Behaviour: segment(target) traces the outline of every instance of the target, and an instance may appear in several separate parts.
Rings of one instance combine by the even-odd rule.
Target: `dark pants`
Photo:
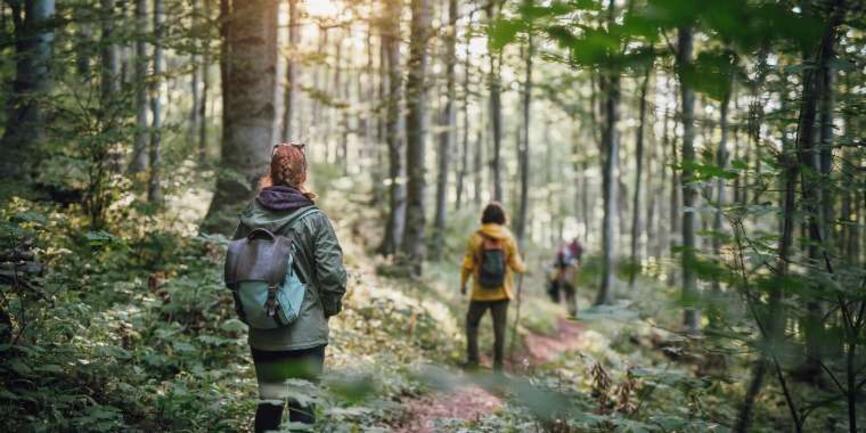
[[[565,294],[565,299],[567,310],[569,314],[572,318],[576,318],[578,313],[578,309],[576,295],[576,288],[571,283],[565,282],[561,284],[563,290]]]
[[[325,345],[314,348],[292,351],[266,351],[251,349],[254,362],[262,400],[267,400],[259,403],[256,413],[254,428],[256,433],[261,433],[279,428],[281,422],[286,400],[288,400],[289,414],[290,421],[298,423],[311,424],[315,423],[315,409],[312,405],[302,406],[295,399],[275,398],[271,395],[273,388],[277,388],[289,379],[301,379],[316,382],[322,373],[325,351]]]
[[[479,364],[478,334],[478,330],[480,322],[485,312],[490,309],[493,321],[494,336],[495,340],[494,345],[494,370],[501,370],[503,365],[507,315],[509,299],[497,301],[471,301],[466,318],[467,352],[468,356],[468,363],[472,366]]]

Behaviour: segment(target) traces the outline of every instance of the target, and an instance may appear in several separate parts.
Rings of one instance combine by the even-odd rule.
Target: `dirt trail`
[[[476,420],[501,408],[503,404],[501,399],[476,384],[469,384],[447,392],[436,392],[407,402],[407,415],[403,424],[393,430],[399,433],[433,433],[436,428],[436,421],[442,419],[457,419],[467,421]],[[560,317],[557,322],[557,332],[552,335],[529,334],[524,337],[524,345],[526,352],[515,356],[518,365],[512,365],[510,370],[520,372],[531,366],[536,366],[553,360],[561,354],[580,348],[583,325]]]

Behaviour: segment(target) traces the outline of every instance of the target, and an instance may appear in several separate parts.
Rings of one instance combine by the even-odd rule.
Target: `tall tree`
[[[604,123],[601,146],[603,153],[602,180],[603,213],[602,232],[602,263],[600,287],[595,300],[596,305],[613,303],[614,267],[614,261],[616,245],[614,223],[616,215],[617,193],[617,180],[619,149],[619,135],[618,131],[619,111],[619,104],[621,95],[620,82],[620,74],[612,59],[608,58],[599,81],[604,97],[603,105]],[[608,8],[608,30],[615,24],[615,0],[610,0]]]
[[[187,128],[187,141],[190,145],[194,145],[197,141],[197,136],[199,129],[199,116],[200,112],[199,108],[200,98],[200,70],[197,51],[197,47],[194,47],[190,56],[190,90],[191,104]],[[192,10],[191,17],[192,22],[191,27],[195,32],[199,19],[199,0],[191,0],[191,6]],[[199,147],[199,159],[201,160],[202,149]]]
[[[199,156],[199,162],[203,163],[207,161],[208,125],[207,119],[208,99],[210,88],[211,42],[210,38],[211,18],[211,4],[212,0],[203,0],[203,19],[204,27],[207,31],[202,39],[202,57],[201,74],[202,88],[200,100],[198,107],[199,111],[198,119],[199,121],[198,142]]]
[[[644,74],[643,81],[640,90],[638,127],[636,133],[635,168],[635,181],[633,195],[631,238],[631,256],[630,260],[632,269],[630,273],[629,286],[633,288],[640,264],[639,243],[641,235],[641,206],[640,202],[642,190],[643,176],[644,134],[646,118],[647,100],[647,93],[653,65],[649,64]]]
[[[815,67],[804,70],[800,113],[796,143],[798,159],[801,167],[801,194],[809,240],[807,250],[810,261],[818,266],[816,272],[834,274],[828,240],[831,224],[825,219],[832,211],[832,203],[825,203],[821,195],[828,193],[820,176],[830,172],[832,165],[832,149],[824,150],[816,147],[816,121],[821,110],[820,139],[828,144],[832,138],[832,125],[825,125],[833,115],[824,111],[831,110],[828,93],[833,89],[826,86],[832,82],[832,62],[835,56],[835,45],[837,28],[845,17],[845,0],[828,0],[829,16],[827,27],[815,54],[804,52],[804,59]],[[807,303],[806,332],[806,361],[803,367],[806,374],[813,375],[821,372],[824,331],[824,307],[818,299],[812,299]]]
[[[104,105],[110,105],[119,88],[120,67],[119,62],[118,45],[115,41],[115,22],[117,19],[115,12],[116,0],[101,0],[101,25],[102,31],[101,40],[101,94]]]
[[[402,251],[411,261],[413,274],[420,275],[422,270],[422,263],[425,257],[425,205],[426,175],[425,116],[428,55],[427,51],[431,24],[431,14],[429,0],[412,0],[411,5],[412,14],[410,40],[410,53],[406,89],[407,112],[406,116],[407,138],[406,164],[408,181],[407,192],[406,227],[402,244]]]
[[[402,91],[402,73],[400,67],[400,18],[402,11],[402,0],[387,0],[381,32],[382,36],[382,48],[387,71],[387,92],[385,120],[385,140],[387,145],[389,170],[388,181],[389,211],[382,243],[378,249],[379,253],[387,255],[396,253],[403,239],[406,205],[405,166],[403,162],[403,127],[401,113]]]
[[[136,129],[134,138],[132,158],[128,170],[132,174],[144,171],[148,164],[148,144],[149,140],[148,125],[148,99],[147,94],[148,88],[146,83],[148,66],[147,49],[147,37],[143,34],[149,27],[147,8],[148,0],[136,0],[135,7],[135,25],[139,33],[136,37],[134,58],[135,99],[136,115]]]
[[[696,188],[693,182],[695,158],[694,141],[695,136],[694,119],[695,94],[687,77],[688,71],[691,66],[693,49],[693,29],[689,24],[679,27],[676,60],[676,64],[680,82],[681,120],[683,126],[681,176],[684,211],[682,217],[682,299],[687,306],[684,313],[684,327],[688,332],[695,333],[699,331],[699,314],[695,306],[698,294],[697,277],[695,272],[696,256],[696,239],[695,235],[696,213],[695,208],[697,196]]]
[[[222,79],[223,109],[223,131],[220,168],[218,172],[215,195],[210,207],[203,230],[223,232],[231,228],[237,211],[254,195],[261,176],[266,173],[273,141],[273,128],[275,112],[275,85],[277,26],[278,7],[277,0],[222,0],[221,10],[223,27]]]
[[[729,126],[729,112],[730,104],[733,94],[732,83],[733,73],[731,76],[725,78],[728,82],[722,95],[720,106],[719,122],[720,138],[716,154],[716,165],[721,169],[727,169],[729,156],[728,146]],[[725,178],[719,177],[715,183],[715,212],[713,222],[713,231],[715,232],[712,239],[713,253],[720,258],[722,246],[723,214],[723,208],[727,199]],[[713,290],[720,291],[720,283],[717,277],[713,281]]]
[[[33,0],[24,2],[19,1],[9,2],[14,28],[15,74],[6,109],[6,127],[0,142],[0,149],[4,156],[0,165],[0,178],[25,180],[30,177],[31,165],[35,162],[34,154],[45,137],[44,109],[41,102],[51,89],[52,83],[51,77],[53,56],[55,0]]]
[[[489,66],[488,73],[490,129],[493,146],[493,153],[490,162],[493,179],[493,199],[500,202],[503,198],[501,152],[502,130],[501,83],[500,71],[502,60],[502,49],[494,47],[492,43],[488,43]],[[492,24],[499,16],[501,5],[500,0],[491,0],[486,3],[485,8],[488,22]]]
[[[458,13],[456,0],[448,0],[448,26],[443,36],[445,48],[446,80],[446,100],[441,113],[441,131],[439,135],[439,140],[436,188],[436,203],[433,238],[431,244],[431,259],[441,259],[444,242],[444,237],[447,209],[447,200],[449,165],[456,135],[456,66],[457,60],[456,56],[457,28]]]
[[[300,15],[299,10],[298,0],[288,0],[289,15],[288,34],[289,47],[285,73],[284,106],[282,136],[282,141],[289,141],[294,133],[293,128],[293,121],[294,111],[297,110],[296,93],[296,56],[297,48],[300,42],[300,26],[299,19]]]
[[[522,251],[524,244],[527,223],[530,164],[529,156],[531,108],[533,83],[532,82],[534,43],[531,30],[527,36],[525,55],[525,73],[522,106],[522,112],[523,120],[521,136],[518,145],[518,160],[520,180],[520,192],[519,205],[516,224],[516,233],[518,242]],[[528,8],[532,8],[534,0],[525,0],[524,5]]]
[[[461,159],[457,172],[456,208],[460,209],[463,203],[464,191],[466,190],[465,181],[468,172],[469,156],[469,138],[470,132],[469,111],[471,54],[470,49],[471,40],[472,12],[470,14],[467,25],[465,42],[464,47],[464,56],[462,90],[462,119],[461,140],[462,146],[460,154]]]
[[[162,45],[164,41],[164,21],[163,0],[153,0],[154,53],[153,58],[153,78],[151,82],[150,97],[152,129],[150,140],[149,157],[148,202],[160,204],[163,199],[160,176],[161,172],[162,118],[162,108],[161,95],[164,70],[163,50]]]

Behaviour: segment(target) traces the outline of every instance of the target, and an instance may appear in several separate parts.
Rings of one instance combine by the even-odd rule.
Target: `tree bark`
[[[697,276],[694,269],[696,260],[696,238],[695,234],[696,212],[694,207],[696,203],[697,193],[693,180],[693,165],[695,161],[694,139],[695,135],[694,122],[694,109],[695,99],[694,92],[688,81],[683,78],[692,61],[693,43],[693,29],[689,26],[682,26],[678,30],[677,65],[680,81],[681,104],[683,131],[682,154],[682,186],[684,211],[682,218],[682,301],[686,305],[683,322],[686,331],[690,333],[698,333],[700,319],[698,310],[695,306],[698,297]]]
[[[602,263],[600,287],[595,300],[595,305],[609,304],[613,303],[613,297],[615,265],[614,261],[616,245],[614,222],[617,212],[617,189],[619,145],[619,135],[617,129],[619,119],[620,83],[620,77],[618,69],[609,63],[602,73],[600,80],[601,89],[605,96],[603,104],[605,128],[602,134],[601,148],[603,152],[602,183],[603,212],[602,231]],[[609,7],[609,25],[614,24],[615,0],[610,0]]]
[[[288,34],[289,50],[290,54],[286,59],[284,98],[284,108],[282,130],[282,141],[287,142],[293,138],[293,118],[296,107],[296,62],[295,55],[297,47],[300,42],[300,29],[298,0],[288,0],[289,15]]]
[[[207,162],[208,127],[207,117],[208,97],[210,85],[210,66],[211,62],[210,53],[210,31],[203,39],[201,74],[202,90],[199,105],[199,113],[198,117],[199,121],[198,141],[199,157],[199,162],[203,163]],[[203,0],[203,7],[204,25],[210,28],[211,22],[211,0]]]
[[[630,264],[631,268],[629,276],[629,287],[633,288],[640,265],[641,258],[640,257],[639,246],[641,234],[641,204],[640,200],[642,191],[643,176],[644,142],[644,132],[646,119],[647,99],[647,93],[653,65],[651,63],[646,69],[640,92],[639,113],[639,123],[636,134],[635,173],[635,179],[633,195],[633,205],[631,235],[631,253]]]
[[[197,134],[199,129],[199,103],[200,71],[197,54],[194,50],[190,57],[190,87],[192,103],[189,115],[187,134],[187,141],[190,146],[196,143]],[[192,28],[197,26],[199,18],[199,4],[198,0],[191,0],[192,16],[191,14]]]
[[[482,193],[484,182],[483,172],[484,168],[483,160],[485,147],[486,143],[485,138],[485,128],[480,126],[485,124],[484,110],[478,109],[478,123],[479,127],[476,128],[475,143],[473,159],[473,200],[476,206],[480,206],[482,199]]]
[[[456,127],[456,79],[455,75],[456,63],[456,30],[458,15],[457,0],[448,0],[448,27],[444,35],[446,74],[446,101],[441,114],[441,123],[442,131],[439,135],[438,163],[436,193],[436,207],[434,221],[434,235],[431,244],[431,258],[435,260],[441,259],[444,241],[444,234],[447,210],[447,198],[449,167],[451,150],[454,146]]]
[[[153,0],[153,9],[154,44],[153,73],[154,77],[151,81],[150,100],[152,121],[151,125],[152,131],[150,136],[148,194],[147,193],[148,203],[161,204],[163,200],[160,175],[161,169],[161,149],[162,123],[161,88],[164,70],[163,59],[163,37],[164,33],[163,0]]]
[[[614,261],[616,245],[614,222],[616,217],[617,191],[616,173],[618,165],[619,143],[617,125],[619,118],[620,76],[610,73],[600,80],[605,97],[604,108],[605,128],[603,132],[602,144],[603,148],[602,187],[603,209],[604,209],[602,225],[602,267],[600,287],[595,301],[596,305],[613,303],[614,267]]]
[[[147,16],[147,0],[136,0],[135,16],[136,26],[140,34],[136,35],[134,72],[135,80],[136,129],[134,138],[132,158],[127,171],[132,174],[140,173],[148,167],[149,159],[147,150],[150,137],[148,121],[148,87],[146,83],[148,73],[147,40],[144,33],[149,27]]]
[[[723,223],[723,208],[727,200],[725,179],[721,177],[716,180],[715,193],[715,210],[713,224],[714,235],[712,239],[713,252],[717,259],[720,260],[722,245],[721,235],[724,228]],[[720,169],[727,170],[729,157],[728,142],[729,127],[728,123],[729,108],[732,95],[732,90],[726,93],[721,102],[719,119],[720,139],[716,155],[716,164]],[[712,284],[713,290],[717,292],[721,290],[720,281],[714,277]]]
[[[386,106],[385,139],[388,149],[389,171],[388,184],[389,212],[382,243],[378,249],[379,253],[385,255],[396,254],[403,239],[406,205],[405,167],[403,163],[403,127],[401,114],[402,88],[402,75],[399,56],[401,35],[399,18],[402,10],[402,0],[388,0],[385,6],[385,16],[389,18],[384,23],[382,30],[382,43],[387,69],[387,95]]]
[[[208,212],[208,217],[203,229],[211,231],[224,232],[234,227],[237,212],[254,196],[259,180],[266,172],[273,143],[275,107],[275,76],[277,52],[277,0],[222,0],[224,51],[222,58],[223,130],[221,157],[221,167],[218,175],[215,196]]]
[[[466,32],[465,49],[465,56],[463,68],[463,84],[462,107],[462,113],[463,123],[461,132],[462,149],[460,153],[461,157],[460,166],[457,175],[456,207],[459,211],[462,205],[465,188],[465,180],[468,172],[469,154],[469,134],[470,130],[469,113],[470,73],[470,53],[471,33],[469,30],[472,24],[472,17],[470,14]]]
[[[493,145],[493,154],[490,162],[493,179],[493,200],[498,201],[502,201],[503,197],[501,161],[502,121],[501,98],[501,81],[500,70],[502,58],[502,49],[493,52],[491,45],[489,54],[489,63],[488,80],[490,104],[490,120]],[[491,23],[498,18],[500,5],[497,0],[491,0],[486,3],[485,9],[489,23]]]
[[[114,12],[115,4],[115,0],[101,0],[102,53],[101,54],[101,94],[104,107],[110,105],[119,88],[119,69],[118,48],[117,44],[113,41],[114,35],[114,26],[116,18]]]
[[[412,13],[410,42],[410,53],[406,89],[407,111],[406,117],[407,135],[407,150],[406,161],[408,180],[407,190],[406,227],[402,244],[402,250],[412,265],[412,273],[417,276],[421,274],[425,257],[425,207],[426,173],[425,158],[426,154],[425,135],[425,117],[428,53],[427,53],[431,22],[430,0],[411,0]]]
[[[800,173],[802,185],[801,195],[808,232],[809,245],[807,249],[809,260],[821,266],[820,272],[827,271],[832,272],[830,261],[830,250],[827,240],[830,225],[826,219],[827,211],[823,205],[824,182],[816,176],[824,174],[822,149],[815,147],[816,133],[815,128],[818,115],[819,105],[826,105],[827,93],[832,92],[832,88],[825,87],[831,82],[832,63],[837,28],[844,18],[845,0],[833,0],[827,28],[823,35],[817,53],[813,56],[805,55],[806,60],[812,58],[816,68],[804,70],[801,107],[796,140],[798,158],[801,168]],[[823,358],[822,349],[825,332],[824,327],[824,308],[818,299],[812,299],[807,304],[807,314],[805,326],[806,342],[806,361],[802,368],[804,374],[814,375],[821,372],[820,364]],[[822,131],[820,139],[829,141],[833,131]],[[832,117],[831,113],[822,113],[822,117]],[[826,127],[822,121],[821,128]],[[831,152],[828,159],[832,158]]]
[[[519,208],[516,229],[517,240],[521,251],[524,251],[528,212],[530,163],[530,151],[531,101],[533,85],[532,81],[534,46],[532,32],[528,32],[527,39],[525,65],[525,73],[522,110],[523,120],[522,140],[520,140],[518,150],[518,159],[520,178],[520,185]],[[530,7],[534,4],[534,0],[525,0],[525,4]]]
[[[0,149],[4,156],[0,165],[0,178],[27,181],[31,176],[32,164],[36,162],[35,155],[45,138],[45,115],[41,102],[50,91],[52,86],[51,76],[53,55],[55,0],[34,0],[25,2],[13,2],[9,4],[14,22],[15,66],[15,75],[7,105],[6,127],[0,142]]]

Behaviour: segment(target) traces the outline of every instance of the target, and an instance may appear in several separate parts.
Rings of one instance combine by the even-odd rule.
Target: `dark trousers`
[[[314,348],[290,351],[266,351],[251,349],[261,393],[263,385],[279,385],[290,379],[301,379],[316,382],[322,372],[325,353],[325,345]],[[262,433],[279,428],[286,403],[286,399],[277,399],[262,396],[269,401],[260,402],[257,408],[254,427],[255,433]],[[303,406],[296,400],[288,398],[289,416],[290,421],[298,423],[311,424],[315,423],[315,409],[312,405]]]
[[[476,366],[479,362],[478,335],[478,330],[480,322],[485,312],[490,309],[493,321],[494,337],[494,370],[501,370],[503,365],[507,315],[509,299],[497,301],[471,301],[466,318],[466,325],[467,347],[468,363]]]

